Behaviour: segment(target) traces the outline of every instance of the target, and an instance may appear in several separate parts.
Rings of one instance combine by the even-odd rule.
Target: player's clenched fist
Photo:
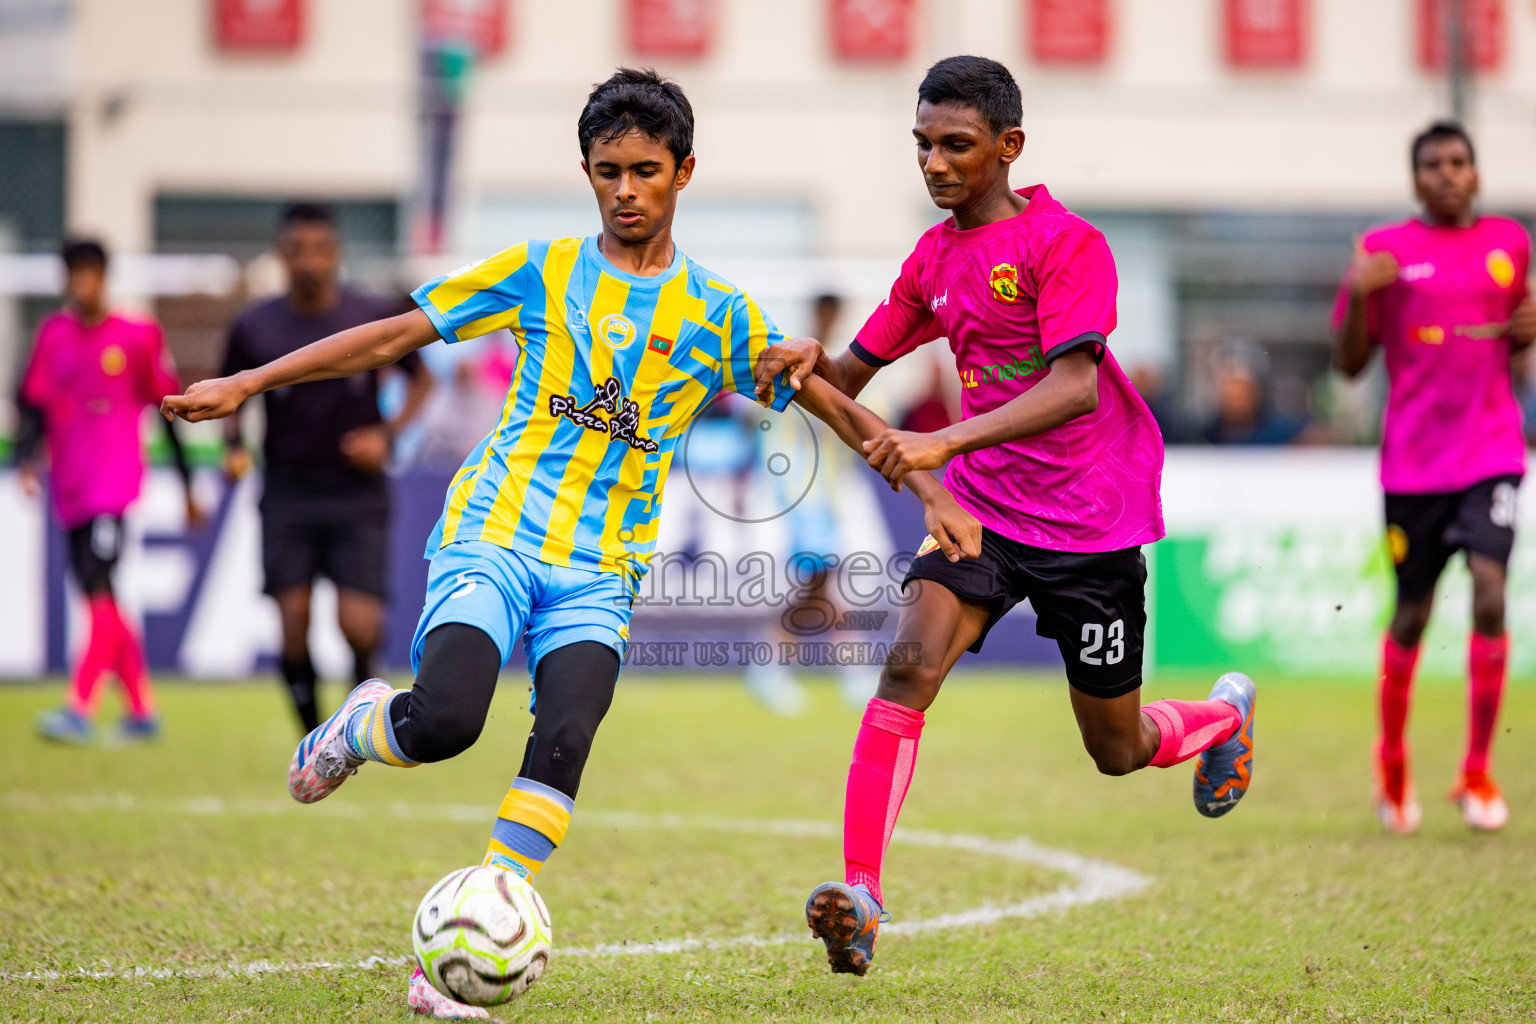
[[[799,338],[786,338],[783,342],[769,346],[762,354],[755,369],[755,391],[760,399],[764,397],[775,378],[785,371],[789,370],[791,387],[798,391],[804,378],[814,372],[819,359],[824,358],[823,349],[816,338],[803,337]]]
[[[246,388],[239,383],[237,377],[226,377],[206,380],[193,384],[180,396],[168,396],[161,401],[160,412],[167,420],[179,417],[189,422],[195,422],[226,417],[234,413],[249,395]]]
[[[1362,294],[1370,294],[1390,285],[1398,279],[1399,265],[1395,257],[1389,251],[1367,252],[1362,248],[1357,247],[1351,268],[1351,275],[1355,292]]]
[[[1536,340],[1536,303],[1527,297],[1512,313],[1509,321],[1508,334],[1516,349],[1525,348]]]
[[[870,440],[862,442],[867,462],[895,487],[899,486],[906,474],[915,470],[936,469],[942,467],[951,455],[947,443],[940,434],[903,431],[888,429]]]

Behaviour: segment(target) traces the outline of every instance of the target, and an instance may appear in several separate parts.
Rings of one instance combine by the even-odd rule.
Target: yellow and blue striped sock
[[[484,864],[514,871],[531,881],[564,838],[574,806],[573,800],[557,790],[530,779],[518,778],[514,782],[502,804],[490,838]]]
[[[366,759],[397,767],[413,767],[419,764],[405,757],[396,739],[389,707],[395,699],[410,691],[397,689],[376,701],[371,708],[364,705],[355,712],[345,731],[347,744],[355,754]]]

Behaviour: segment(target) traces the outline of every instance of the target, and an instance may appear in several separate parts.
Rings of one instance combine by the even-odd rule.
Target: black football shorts
[[[1450,558],[1458,551],[1478,554],[1507,566],[1513,546],[1517,491],[1523,477],[1516,474],[1486,479],[1460,492],[1423,494],[1385,494],[1385,511],[1388,547],[1396,570],[1398,601],[1415,602],[1430,594]]]
[[[71,564],[81,590],[88,595],[108,592],[111,588],[111,573],[121,554],[124,536],[123,519],[117,516],[102,515],[68,531],[68,548]]]
[[[311,585],[317,576],[327,577],[339,588],[354,590],[383,599],[388,597],[389,522],[387,509],[381,510],[376,502],[310,504],[269,498],[262,502],[262,532],[264,592],[272,596],[294,587]]]
[[[1093,697],[1114,698],[1137,689],[1141,685],[1145,614],[1146,563],[1139,547],[1100,553],[1065,553],[1025,545],[983,527],[981,556],[951,563],[936,546],[921,548],[903,584],[923,579],[940,584],[967,601],[988,606],[989,618],[971,651],[979,652],[989,632],[1013,606],[1028,598],[1037,614],[1036,633],[1057,643],[1064,661],[1068,680],[1074,688]]]

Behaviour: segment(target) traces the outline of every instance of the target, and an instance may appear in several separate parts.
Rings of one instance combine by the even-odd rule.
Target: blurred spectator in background
[[[144,410],[181,388],[160,329],[154,322],[113,312],[107,307],[107,253],[96,241],[79,240],[66,243],[62,255],[66,270],[66,308],[42,322],[20,392],[21,429],[16,452],[23,488],[30,497],[40,491],[35,459],[39,441],[45,438],[51,459],[50,490],[53,506],[67,532],[70,563],[89,607],[89,634],[63,707],[40,717],[37,730],[48,739],[81,743],[91,741],[101,679],[106,671],[116,672],[127,696],[127,713],[118,728],[119,740],[152,740],[160,731],[141,639],[123,616],[113,593],[112,572],[122,548],[124,511],[139,496],[144,468],[141,427]],[[189,471],[174,427],[167,432],[184,485],[189,525],[197,525],[201,518],[192,496]]]
[[[510,386],[512,363],[507,359],[504,347],[497,345],[455,363],[447,387],[434,392],[421,418],[419,443],[411,459],[412,465],[423,469],[457,471],[477,447],[495,429]]]
[[[414,352],[396,365],[409,379],[399,415],[387,423],[380,412],[378,371],[297,385],[265,395],[264,488],[261,500],[264,589],[278,604],[282,633],[281,670],[305,734],[318,726],[317,677],[308,646],[312,584],[317,576],[327,576],[337,587],[339,626],[354,655],[354,685],[372,677],[374,657],[381,644],[386,591],[390,496],[385,474],[394,435],[416,416],[431,389],[433,379]],[[341,284],[342,247],[330,210],[316,204],[297,204],[284,212],[277,250],[287,274],[287,293],[245,309],[232,327],[221,374],[227,376],[260,366],[328,335],[397,313],[395,301],[365,294]],[[233,481],[251,467],[236,414],[225,421],[225,474]]]
[[[783,517],[787,544],[785,567],[793,591],[767,640],[777,654],[781,643],[792,641],[836,642],[835,624],[842,616],[831,572],[839,563],[836,481],[850,470],[847,450],[817,421],[799,426],[793,451],[778,451],[796,465],[811,461],[820,468],[802,496],[783,493],[792,474],[775,475],[764,452],[752,462],[756,471],[767,474],[763,482],[776,494],[775,507],[791,507]],[[744,679],[749,692],[767,708],[782,715],[798,715],[807,703],[804,688],[793,670],[776,659],[765,665],[748,665]],[[879,681],[879,665],[844,665],[837,668],[840,692],[850,708],[862,709],[874,694]],[[834,337],[842,307],[841,296],[823,292],[813,302],[813,335],[827,347]],[[750,423],[760,420],[761,408],[748,406]],[[762,431],[748,429],[754,443],[766,440]],[[936,380],[941,412],[948,422],[942,403],[942,380]],[[922,409],[927,397],[912,410]],[[931,408],[924,416],[935,416]]]
[[[1214,417],[1200,433],[1200,438],[1208,443],[1223,445],[1281,445],[1300,440],[1307,426],[1306,420],[1278,413],[1268,402],[1263,386],[1253,368],[1245,361],[1232,359],[1225,362],[1218,371],[1216,378],[1217,409]]]
[[[1190,442],[1192,432],[1186,419],[1175,406],[1167,393],[1165,376],[1161,367],[1150,363],[1141,363],[1132,367],[1128,374],[1132,384],[1143,399],[1162,433],[1165,444],[1181,444]]]

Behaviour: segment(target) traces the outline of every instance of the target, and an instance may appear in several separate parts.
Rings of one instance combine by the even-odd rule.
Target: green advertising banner
[[[1381,634],[1392,611],[1395,586],[1384,534],[1374,452],[1324,451],[1170,453],[1163,489],[1170,536],[1149,550],[1152,666],[1168,670],[1212,672],[1230,669],[1270,675],[1372,676],[1377,670]],[[1440,675],[1463,674],[1470,626],[1470,577],[1459,555],[1443,574],[1421,661],[1424,672]],[[1519,537],[1510,569],[1507,609],[1513,675],[1536,677],[1536,527],[1521,509]]]

